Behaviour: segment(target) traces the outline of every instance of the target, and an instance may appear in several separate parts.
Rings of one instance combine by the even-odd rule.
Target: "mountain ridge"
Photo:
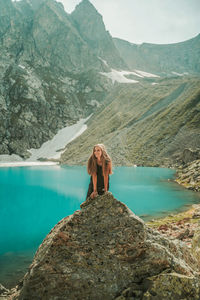
[[[101,107],[88,122],[88,129],[79,137],[67,146],[65,151],[61,157],[61,163],[74,164],[85,164],[88,158],[88,154],[93,145],[99,142],[104,143],[112,157],[114,165],[126,165],[130,166],[134,165],[145,166],[174,166],[181,163],[179,159],[184,148],[190,147],[194,149],[200,147],[199,122],[200,124],[200,81],[199,77],[185,77],[162,79],[157,81],[157,85],[151,85],[147,82],[131,85],[125,87],[122,85],[110,92],[105,100],[107,104]]]
[[[195,39],[182,44],[182,55],[177,60],[177,53],[173,59],[173,50],[160,65],[160,51],[153,62],[154,45],[143,60],[143,52],[132,55],[132,49],[130,55],[124,55],[116,45],[116,41],[105,28],[102,17],[91,3],[87,0],[82,1],[71,14],[65,13],[63,5],[53,0],[23,0],[16,2],[0,0],[0,49],[1,53],[0,64],[1,68],[0,79],[0,115],[1,119],[0,130],[0,154],[17,154],[24,158],[30,156],[26,149],[39,148],[41,144],[52,138],[61,128],[74,124],[81,118],[88,117],[91,113],[98,112],[99,108],[110,104],[111,97],[118,97],[117,92],[123,92],[124,97],[129,97],[130,85],[137,84],[133,89],[137,95],[142,86],[153,94],[151,86],[160,84],[164,80],[167,86],[167,77],[171,77],[175,81],[180,76],[177,72],[189,72],[193,73],[194,69],[199,70],[199,41]],[[134,122],[134,116],[123,121],[131,126]],[[122,108],[118,105],[118,114],[123,114],[123,99],[120,99]],[[154,104],[156,99],[151,94],[152,110],[157,108]],[[152,68],[154,74],[143,74]],[[184,55],[191,57],[183,64]],[[148,95],[145,102],[142,111],[148,104]],[[147,46],[135,47],[139,51]],[[170,65],[175,66],[173,74]],[[186,69],[188,65],[192,65],[190,69]],[[130,109],[127,104],[127,114]],[[192,60],[192,53],[196,54]],[[178,96],[178,89],[174,96]],[[152,59],[153,69],[150,63]]]
[[[76,122],[82,117],[88,116],[95,108],[94,104],[103,101],[104,94],[109,85],[106,79],[98,75],[98,71],[107,69],[103,63],[87,45],[71,22],[69,16],[61,5],[54,0],[38,1],[28,1],[24,0],[16,3],[0,1],[1,13],[5,17],[0,19],[2,29],[0,37],[1,63],[1,70],[0,113],[2,122],[0,128],[0,154],[17,154],[25,158],[29,156],[27,149],[37,148],[44,142],[52,138],[59,129]]]
[[[83,0],[77,5],[75,9],[71,14],[71,18],[74,23],[80,34],[93,50],[96,53],[97,57],[101,57],[106,60],[110,67],[121,68],[127,68],[127,66],[122,59],[117,51],[112,38],[110,34],[106,29],[102,17],[91,3],[91,2],[87,0]],[[84,17],[87,15],[87,18]]]
[[[131,43],[127,41],[117,38],[113,38],[115,45],[126,62],[130,69],[135,69],[139,67],[145,66],[146,71],[160,73],[165,72],[166,76],[168,72],[178,72],[182,73],[187,72],[194,74],[200,74],[200,33],[197,36],[185,41],[177,43],[169,44],[157,44],[143,43],[139,45]]]

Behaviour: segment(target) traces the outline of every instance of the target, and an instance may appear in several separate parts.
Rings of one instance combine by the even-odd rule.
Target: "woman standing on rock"
[[[98,194],[101,195],[109,189],[109,175],[112,174],[112,163],[111,159],[107,153],[107,152],[104,145],[102,144],[98,144],[93,147],[93,152],[88,161],[87,168],[88,173],[91,175],[90,182],[87,195],[87,199],[90,196],[92,199],[98,195]]]

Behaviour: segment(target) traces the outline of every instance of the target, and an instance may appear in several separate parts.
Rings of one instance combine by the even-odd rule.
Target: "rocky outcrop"
[[[104,61],[104,67],[109,66],[113,68],[128,69],[128,67],[124,61],[121,57],[116,47],[110,34],[106,29],[101,15],[97,11],[93,5],[87,0],[82,0],[71,15],[71,18],[76,28],[80,34],[84,41],[86,41],[89,46],[94,53]]]
[[[200,221],[200,204],[194,204],[189,210],[176,214],[172,214],[162,219],[148,221],[147,225],[151,227],[158,230],[162,235],[171,240],[180,240],[188,246],[192,255],[194,256],[197,261],[198,265],[200,265],[200,233],[199,229]],[[177,277],[172,274],[171,273],[169,277],[167,273],[167,280],[163,286],[162,276],[155,276],[150,279],[151,289],[152,294],[157,291],[159,285],[160,295],[160,299],[167,299],[168,295],[169,299],[173,299],[169,295],[170,287],[172,284],[176,291],[177,295],[175,299],[178,299],[183,292],[179,289],[183,283],[183,291],[187,290],[190,295],[191,296],[185,299],[192,299],[193,296],[195,300],[195,294],[200,296],[200,292],[199,288],[198,283],[195,278],[189,278],[182,275]],[[146,295],[148,300],[149,295],[148,291]]]
[[[187,149],[183,149],[185,150],[183,151],[181,159],[184,164],[186,164],[194,161],[195,160],[200,159],[200,150],[196,150],[185,148]]]
[[[192,278],[188,276],[177,274],[171,273],[173,274],[161,274],[157,276],[154,276],[148,279],[149,287],[148,291],[143,295],[143,300],[154,299],[161,300],[159,299],[166,300],[171,299],[169,300],[185,299],[190,300],[195,299],[199,299],[200,292],[199,283],[199,278]],[[159,295],[158,293],[159,290]]]
[[[194,256],[197,260],[199,265],[200,265],[200,231],[199,225],[198,227],[198,228],[195,232],[192,242],[192,252]],[[199,210],[199,219],[200,217],[200,208]],[[200,225],[200,221],[199,224],[197,224]]]
[[[186,164],[187,165],[180,166],[177,171],[177,176],[175,181],[180,184],[189,189],[200,192],[200,159],[196,159],[198,160],[195,160]]]
[[[9,296],[10,292],[9,290],[5,288],[1,283],[0,285],[0,300],[7,300]]]
[[[155,231],[146,226],[142,220],[129,210],[127,206],[114,198],[111,193],[107,192],[102,196],[98,196],[93,200],[88,198],[81,206],[80,210],[60,221],[51,231],[40,246],[30,267],[28,272],[25,276],[22,284],[12,296],[12,299],[55,300],[55,299],[82,300],[86,299],[90,300],[115,299],[119,300],[130,299],[199,299],[200,279],[197,272],[199,271],[197,261],[190,253],[187,248],[177,241],[170,241]]]
[[[105,65],[87,42],[81,36],[61,4],[53,0],[45,0],[41,1],[35,0],[14,2],[0,0],[0,49],[1,53],[0,62],[1,67],[0,78],[0,154],[17,154],[27,159],[28,155],[27,149],[40,147],[42,143],[50,139],[63,127],[73,124],[83,117],[90,115],[103,100],[106,92],[109,88],[109,82],[97,72],[105,70]]]
[[[171,214],[165,218],[159,219],[153,219],[147,222],[147,225],[154,229],[158,230],[164,236],[173,240],[180,240],[188,246],[193,251],[197,253],[199,252],[198,236],[200,217],[200,204],[195,204],[186,211],[181,212],[177,214]]]

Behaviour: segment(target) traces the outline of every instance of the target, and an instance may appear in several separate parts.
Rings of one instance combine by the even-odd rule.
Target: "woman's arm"
[[[93,186],[93,191],[91,195],[91,198],[94,198],[97,194],[97,174],[93,174],[92,176]]]
[[[107,192],[108,190],[108,177],[110,173],[111,175],[111,163],[109,163],[107,168],[107,172],[106,173],[108,174],[104,175],[104,191]]]
[[[106,175],[104,175],[104,191],[107,192],[108,190],[108,174]]]

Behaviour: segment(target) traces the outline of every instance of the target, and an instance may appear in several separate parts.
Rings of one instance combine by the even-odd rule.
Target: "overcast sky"
[[[121,38],[133,43],[141,43],[146,42],[160,44],[172,43],[184,41],[193,37],[200,33],[200,0],[89,0],[103,17],[104,23],[107,29],[113,37]],[[73,11],[75,7],[82,0],[58,0],[64,4],[65,9],[69,14]]]

